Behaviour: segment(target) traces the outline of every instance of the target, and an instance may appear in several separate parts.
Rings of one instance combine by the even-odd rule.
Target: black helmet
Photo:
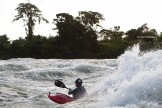
[[[83,83],[81,79],[79,78],[77,79],[76,79],[75,83],[80,84],[82,84]]]

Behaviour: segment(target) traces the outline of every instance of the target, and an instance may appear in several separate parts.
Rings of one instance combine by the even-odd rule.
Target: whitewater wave
[[[162,67],[162,59],[158,59],[162,57],[162,52],[161,50],[154,52],[148,52],[142,55],[142,56],[138,53],[140,53],[138,46],[136,46],[131,50],[127,51],[117,59],[118,63],[117,70],[112,75],[108,76],[105,80],[101,81],[98,85],[100,85],[99,87],[95,88],[94,92],[97,93],[102,94],[98,100],[102,100],[97,104],[103,108],[115,107],[136,108],[158,108],[162,107],[160,104],[161,104],[162,100],[162,86],[160,86],[162,81],[162,71],[161,73]]]
[[[39,107],[48,108],[99,108],[158,108],[162,108],[162,88],[161,84],[162,80],[162,58],[162,51],[160,50],[158,51],[148,52],[144,54],[140,54],[138,45],[127,51],[116,59],[78,59],[69,60],[57,59],[33,59],[29,58],[21,59],[0,60],[0,107],[6,108],[10,107],[11,108],[41,108]],[[59,105],[49,100],[47,96],[49,91],[53,94],[59,92],[67,94],[68,90],[63,88],[55,87],[53,81],[56,79],[62,79],[66,86],[70,88],[74,88],[74,81],[78,78],[83,79],[84,85],[87,90],[89,95],[86,97],[77,101],[67,104],[63,105]]]

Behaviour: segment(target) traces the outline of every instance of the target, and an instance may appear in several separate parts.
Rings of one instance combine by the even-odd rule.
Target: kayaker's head
[[[75,83],[76,87],[77,87],[81,86],[83,82],[82,81],[79,77],[78,79],[76,79]]]

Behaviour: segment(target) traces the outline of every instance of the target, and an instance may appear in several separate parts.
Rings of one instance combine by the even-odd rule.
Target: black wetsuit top
[[[68,94],[70,95],[71,93],[73,96],[73,97],[75,100],[83,97],[86,95],[87,95],[87,91],[85,90],[84,86],[80,86],[78,87],[73,90],[69,90]]]

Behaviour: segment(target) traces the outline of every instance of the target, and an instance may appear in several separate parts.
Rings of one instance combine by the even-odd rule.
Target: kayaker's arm
[[[71,90],[73,89],[69,89],[68,95],[69,94],[70,95],[76,93],[77,91],[77,89]]]
[[[68,95],[72,94],[72,89],[69,89]]]

